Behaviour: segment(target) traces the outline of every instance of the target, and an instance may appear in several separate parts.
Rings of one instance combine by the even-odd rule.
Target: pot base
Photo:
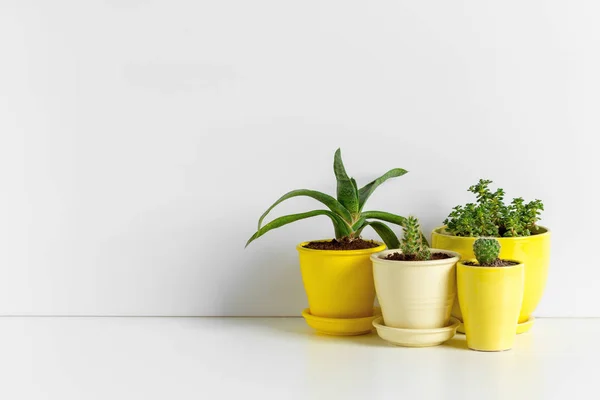
[[[428,329],[406,329],[389,327],[383,324],[383,317],[379,317],[373,321],[373,325],[377,330],[377,332],[381,338],[397,346],[410,347],[427,347],[439,345],[452,338],[455,334],[460,322],[457,318],[452,317],[448,326],[442,328]]]
[[[532,327],[535,321],[535,317],[532,316],[526,321],[522,323],[519,323],[517,326],[516,334],[520,334],[528,332]],[[457,329],[457,333],[465,334],[465,330],[463,322],[460,322],[458,327]]]
[[[534,317],[530,317],[527,321],[517,324],[517,334],[521,334],[529,331],[532,327],[534,323],[535,319]]]
[[[360,318],[334,318],[320,317],[312,315],[309,308],[303,310],[302,315],[309,326],[315,329],[317,333],[336,336],[356,336],[370,333],[373,329],[372,321],[381,316],[381,309],[378,307],[374,307],[372,316]]]

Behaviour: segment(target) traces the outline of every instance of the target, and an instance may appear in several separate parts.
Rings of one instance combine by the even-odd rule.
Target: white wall
[[[600,316],[600,268],[596,254],[598,149],[595,145],[600,127],[600,27],[597,22],[600,7],[596,1],[407,1],[173,1],[14,1],[0,2],[0,314],[185,315],[298,315],[306,305],[294,246],[302,240],[324,238],[333,234],[327,218],[302,221],[266,235],[244,251],[244,243],[256,227],[257,218],[279,195],[294,188],[310,188],[333,192],[332,156],[341,145],[348,170],[362,184],[392,167],[404,167],[412,172],[379,188],[368,207],[420,217],[428,231],[443,220],[453,205],[471,200],[466,188],[482,177],[493,179],[511,197],[542,198],[547,208],[542,222],[553,230],[553,255],[547,291],[536,315],[551,316]],[[307,198],[283,204],[273,216],[320,206]]]

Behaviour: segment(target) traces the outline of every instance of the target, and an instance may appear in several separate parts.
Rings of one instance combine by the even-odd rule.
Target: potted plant
[[[519,260],[525,264],[525,274],[524,295],[519,317],[518,334],[530,329],[534,320],[532,314],[542,297],[547,279],[550,255],[550,230],[537,224],[544,207],[540,199],[525,203],[522,198],[515,198],[508,206],[504,201],[504,190],[500,188],[493,192],[489,188],[490,180],[481,180],[467,190],[477,195],[477,202],[455,207],[444,222],[444,226],[434,229],[432,236],[432,245],[437,248],[455,251],[461,254],[463,259],[474,259],[473,244],[478,237],[496,237],[501,246],[500,257],[504,259]],[[452,315],[462,320],[459,302],[455,303]],[[464,332],[463,326],[458,328],[459,332]]]
[[[458,321],[454,324],[450,323],[451,311],[456,295],[456,264],[460,257],[458,253],[446,250],[430,249],[421,234],[418,219],[409,216],[404,227],[404,234],[399,250],[389,250],[371,255],[373,266],[376,291],[383,315],[383,323],[374,322],[380,336],[397,344],[409,346],[421,346],[438,344],[452,337],[458,326]],[[446,337],[442,340],[436,339],[429,343],[431,334],[440,333],[445,328]]]
[[[498,258],[501,246],[496,238],[478,238],[473,245],[473,250],[476,260],[458,262],[457,273],[458,296],[463,317],[467,343],[468,347],[474,350],[485,351],[501,351],[510,349],[513,345],[520,311],[523,298],[524,278],[525,267],[522,262]]]
[[[321,192],[306,189],[294,190],[285,194],[263,213],[258,222],[258,229],[247,242],[246,246],[269,231],[299,220],[317,216],[326,216],[332,221],[335,235],[334,239],[317,240],[302,242],[297,246],[302,277],[310,308],[303,313],[309,324],[323,332],[333,334],[356,334],[369,332],[372,328],[371,323],[374,316],[373,304],[375,295],[370,255],[388,248],[398,248],[399,240],[390,227],[383,222],[404,226],[406,221],[404,217],[381,211],[363,211],[365,204],[376,188],[389,179],[405,175],[407,171],[400,168],[393,169],[359,189],[356,181],[347,175],[342,159],[340,148],[335,153],[333,166],[337,184],[337,198]],[[275,206],[284,201],[297,196],[308,196],[322,203],[328,208],[279,217],[263,225],[264,219]],[[385,243],[361,239],[362,231],[370,225]]]

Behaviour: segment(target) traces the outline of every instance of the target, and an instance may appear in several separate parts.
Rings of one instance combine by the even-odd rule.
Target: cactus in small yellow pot
[[[459,261],[457,265],[457,282],[459,303],[463,319],[468,347],[474,350],[485,351],[499,351],[511,349],[514,342],[518,320],[523,298],[524,282],[524,264],[518,261],[499,259],[501,244],[494,238],[478,238],[473,245],[473,250],[477,260]]]
[[[432,247],[459,252],[465,260],[474,258],[473,245],[477,237],[495,237],[501,245],[500,258],[522,261],[525,265],[525,283],[523,303],[521,307],[517,332],[521,333],[530,329],[534,319],[532,315],[543,295],[548,275],[550,260],[550,230],[538,224],[543,206],[540,200],[526,202],[519,197],[506,204],[504,200],[504,190],[500,188],[493,191],[489,187],[491,180],[482,180],[467,189],[476,196],[476,202],[454,207],[442,226],[435,229],[432,234]],[[452,315],[462,321],[459,305],[460,301],[456,301]],[[464,326],[457,330],[464,333]]]

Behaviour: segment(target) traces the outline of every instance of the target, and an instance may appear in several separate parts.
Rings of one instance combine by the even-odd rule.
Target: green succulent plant
[[[536,232],[537,228],[536,224],[544,208],[543,203],[539,200],[534,200],[526,204],[522,198],[514,198],[509,206],[504,204],[504,190],[500,188],[493,192],[489,189],[489,185],[493,181],[480,179],[477,185],[470,186],[468,190],[476,195],[478,203],[469,203],[463,206],[456,206],[445,220],[446,230],[453,235],[473,237],[483,236],[498,237],[507,237],[528,236]]]
[[[359,238],[364,228],[368,226],[374,229],[389,249],[399,248],[400,243],[397,236],[385,222],[405,227],[407,222],[405,217],[382,211],[363,211],[366,202],[376,189],[387,180],[404,175],[408,172],[401,168],[392,169],[359,189],[356,180],[348,176],[341,157],[341,150],[337,149],[335,153],[333,167],[337,183],[337,198],[318,191],[303,189],[290,191],[282,196],[262,214],[258,222],[258,229],[247,242],[246,246],[269,231],[300,220],[317,216],[327,216],[333,224],[336,239],[354,239]],[[264,225],[262,225],[265,218],[274,207],[286,200],[298,196],[308,196],[324,204],[329,209],[321,209],[279,217]]]
[[[498,240],[494,238],[478,238],[473,245],[473,250],[476,258],[478,262],[481,266],[491,266],[498,258],[501,246]]]
[[[431,257],[431,252],[426,241],[422,235],[420,225],[418,219],[412,216],[409,216],[404,227],[404,235],[400,244],[400,248],[403,254],[408,255],[413,255],[415,259],[420,261],[429,260]]]

